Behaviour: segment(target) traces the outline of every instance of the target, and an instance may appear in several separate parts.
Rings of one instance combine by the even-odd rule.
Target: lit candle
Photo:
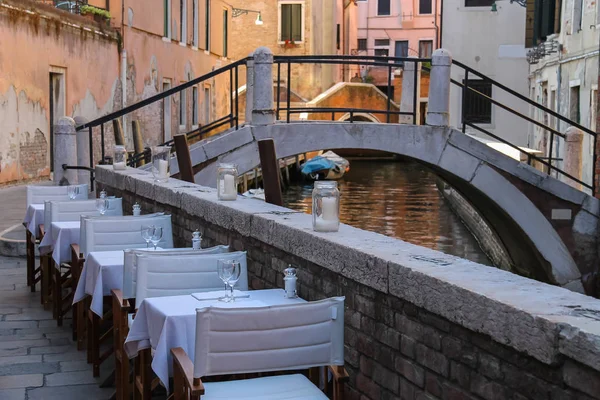
[[[116,162],[112,164],[114,165],[113,166],[114,170],[125,170],[126,168],[126,163],[124,162]]]
[[[158,168],[159,176],[161,179],[166,178],[168,178],[168,165],[169,165],[167,160],[159,160],[158,164]]]
[[[338,219],[337,204],[337,199],[332,197],[325,197],[321,199],[322,209],[322,217],[324,220],[333,221]]]
[[[223,200],[235,200],[237,197],[237,192],[236,188],[235,177],[232,175],[226,174],[228,175],[223,175],[223,179],[220,180],[220,188],[219,188],[221,196],[219,197]]]

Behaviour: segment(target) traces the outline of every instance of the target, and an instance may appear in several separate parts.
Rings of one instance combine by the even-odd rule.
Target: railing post
[[[438,49],[433,52],[431,65],[429,95],[429,103],[426,121],[427,125],[436,126],[449,126],[450,108],[449,110],[450,100],[450,93],[452,57],[449,51],[445,49]]]
[[[69,117],[61,117],[57,122],[54,127],[54,175],[53,179],[56,184],[65,185],[77,183],[77,170],[63,170],[62,165],[77,166],[77,138],[75,125],[75,121]]]
[[[583,150],[583,133],[580,129],[573,127],[569,127],[565,132],[565,141],[564,172],[580,180],[582,179],[582,168],[583,160],[582,156]],[[581,185],[578,183],[563,175],[561,180],[581,191]]]
[[[89,139],[89,134],[87,130],[81,130],[76,133],[77,159],[77,166],[88,166],[90,157],[89,150],[90,152]],[[86,170],[78,170],[77,173],[78,179],[78,183],[82,184],[86,182],[90,182],[90,172]],[[88,122],[86,118],[80,117],[75,117],[74,119],[77,126],[82,125]]]
[[[402,87],[400,108],[400,112],[413,113],[416,117],[414,121],[411,115],[400,115],[399,122],[405,124],[413,124],[417,125],[419,120],[419,109],[418,104],[415,104],[415,98],[417,102],[420,97],[420,72],[421,64],[413,61],[405,61],[402,77]],[[417,81],[415,81],[415,75],[417,76]],[[417,57],[411,56],[409,58],[415,58]],[[415,74],[415,69],[417,70]]]
[[[273,55],[270,49],[266,47],[260,47],[254,51],[254,77],[253,98],[252,121],[253,125],[268,125],[275,123],[275,114],[273,98],[273,79],[272,75]]]
[[[248,59],[246,65],[246,96],[245,119],[245,123],[250,124],[252,120],[253,101],[254,89],[254,63],[253,59]],[[249,53],[249,57],[253,58],[253,53]]]

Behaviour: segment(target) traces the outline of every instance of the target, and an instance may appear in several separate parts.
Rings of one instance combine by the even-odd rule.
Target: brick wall
[[[248,251],[249,282],[252,289],[283,287],[282,272],[290,263],[298,268],[299,295],[308,300],[345,295],[345,359],[350,378],[346,399],[516,399],[581,400],[600,399],[600,359],[597,352],[585,350],[584,340],[571,344],[579,334],[578,328],[565,321],[563,326],[570,336],[562,336],[559,347],[557,327],[544,323],[542,330],[518,300],[509,302],[520,310],[504,322],[503,317],[508,300],[492,302],[494,309],[477,308],[489,303],[483,298],[461,302],[449,295],[446,301],[455,303],[458,310],[450,319],[429,311],[449,284],[439,269],[420,269],[419,264],[402,267],[389,261],[382,267],[380,258],[361,253],[362,243],[375,244],[383,252],[388,244],[395,244],[396,253],[421,249],[398,240],[344,226],[334,235],[315,234],[307,227],[298,232],[288,227],[300,221],[305,225],[309,216],[248,199],[225,203],[214,200],[215,190],[174,180],[165,185],[154,185],[147,173],[130,171],[118,174],[100,166],[97,170],[98,186],[124,199],[124,209],[128,211],[136,200],[145,212],[164,211],[173,214],[173,232],[177,246],[189,246],[192,231],[199,228],[203,235],[203,247],[228,243],[233,249]],[[539,300],[556,291],[565,302],[600,310],[600,302],[571,292],[518,277],[487,267],[477,266],[473,280],[481,279],[498,287],[497,276],[508,277],[515,285],[515,292],[523,295],[525,286],[531,285]],[[391,268],[410,269],[404,280],[409,279],[416,285],[425,282],[416,278],[417,271],[437,277],[432,284],[421,287],[431,306],[425,307],[393,291],[393,280],[407,271],[391,273]],[[472,263],[422,248],[424,257],[455,263],[455,275]],[[501,325],[496,333],[481,333],[490,321]],[[472,315],[476,313],[481,325],[476,329],[466,327]],[[553,315],[552,300],[547,301],[544,315]],[[542,341],[523,350],[523,340]],[[599,327],[592,320],[586,331],[592,332]],[[452,290],[459,294],[462,289],[455,285]],[[580,351],[581,356],[566,356]]]

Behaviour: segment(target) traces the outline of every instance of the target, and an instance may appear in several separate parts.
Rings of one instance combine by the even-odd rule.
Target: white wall
[[[464,0],[449,0],[444,3],[442,33],[442,47],[450,51],[454,59],[463,63],[491,78],[528,97],[528,66],[525,56],[525,9],[517,4],[504,1],[497,3],[498,13],[491,14],[491,7],[464,7]],[[495,106],[492,106],[492,123],[480,126],[515,144],[526,146],[528,135],[526,122]],[[451,94],[451,126],[461,128],[461,90],[453,84]],[[528,108],[525,103],[494,89],[491,97],[527,115]],[[451,77],[461,82],[464,78],[464,71],[453,65]],[[469,132],[481,137],[486,136],[470,128]]]

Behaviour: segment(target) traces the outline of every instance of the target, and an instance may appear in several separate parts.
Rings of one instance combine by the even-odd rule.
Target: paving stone
[[[1,322],[0,323],[0,329],[11,329],[32,328],[37,328],[38,326],[38,322],[36,321],[3,321]]]
[[[92,384],[96,383],[96,380],[90,372],[89,370],[87,371],[67,372],[50,374],[46,376],[46,386],[62,386],[73,385]]]
[[[57,339],[63,338],[67,338],[71,339],[72,337],[72,332],[70,331],[66,331],[61,327],[59,327],[56,331],[46,332],[43,334],[45,338],[51,339],[51,341]]]
[[[57,387],[44,387],[35,389],[31,389],[27,391],[28,400],[69,400],[73,399],[98,400],[104,400],[108,398],[114,390],[114,388],[107,388],[101,389],[95,384],[91,385],[81,385]]]
[[[0,389],[26,388],[27,387],[39,387],[43,385],[43,374],[30,374],[28,375],[18,375],[4,376],[0,377]]]
[[[28,351],[29,350],[25,347],[19,347],[21,348],[5,349],[0,349],[0,357],[9,356],[27,355]]]
[[[7,315],[5,321],[20,321],[41,320],[53,320],[52,313],[48,311],[40,310],[36,312]]]
[[[74,344],[72,337],[62,337],[60,338],[51,339],[49,343],[53,346],[57,346],[68,345]]]
[[[19,389],[0,389],[0,399],[5,400],[25,400],[26,396],[26,390],[23,388]]]
[[[0,291],[14,291],[15,289],[15,284],[11,284],[3,283],[4,284],[0,284]]]
[[[73,344],[68,344],[70,345],[55,346],[51,346],[35,347],[30,349],[30,354],[52,354],[63,353],[71,351],[73,351],[75,348]]]
[[[0,336],[0,342],[7,342],[25,340],[36,340],[45,339],[44,334],[39,332],[31,333],[24,334],[13,331],[13,334],[1,335]]]
[[[37,362],[35,363],[30,363],[14,364],[10,365],[0,366],[0,376],[16,375],[37,374],[44,374],[55,373],[59,372],[59,363],[47,363]]]
[[[0,367],[8,365],[18,364],[25,363],[31,363],[42,362],[42,355],[26,355],[24,356],[16,356],[0,357]]]
[[[89,365],[86,361],[63,361],[65,362],[60,362],[60,368],[61,372],[66,372],[77,371],[88,370],[88,372],[90,368]]]
[[[35,340],[23,340],[5,341],[7,342],[0,341],[0,349],[11,349],[21,347],[35,347],[48,346],[51,342],[47,339],[39,339]]]
[[[1,307],[0,309],[0,313],[1,315],[16,314],[17,314],[23,311],[22,310],[21,308],[11,307]]]
[[[72,345],[71,351],[67,352],[52,354],[43,354],[43,361],[46,362],[69,361],[82,361],[87,359],[87,355],[85,351],[76,351]]]

